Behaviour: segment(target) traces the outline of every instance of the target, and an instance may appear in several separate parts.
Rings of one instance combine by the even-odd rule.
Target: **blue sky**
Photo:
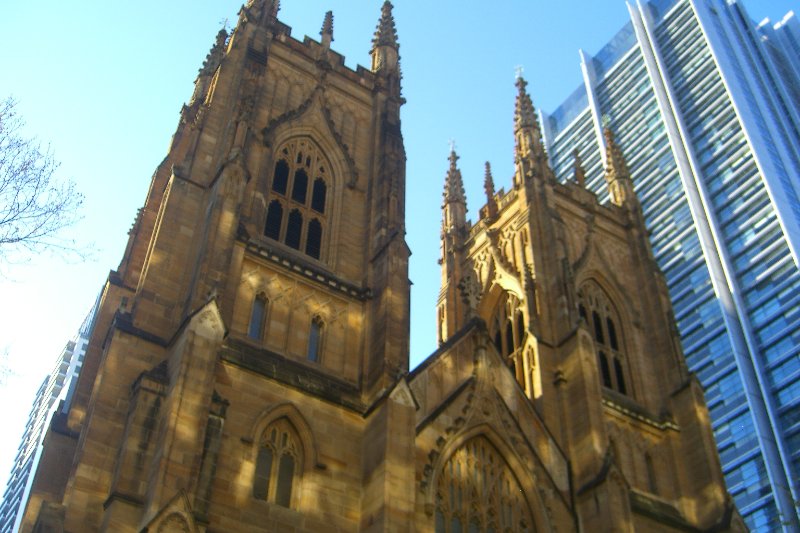
[[[96,0],[73,2],[8,0],[0,5],[0,19],[6,22],[0,41],[3,52],[0,98],[13,94],[27,123],[26,131],[51,147],[62,164],[57,174],[74,179],[85,197],[82,221],[72,231],[91,251],[89,261],[43,256],[0,269],[0,294],[5,305],[0,309],[0,355],[5,349],[14,372],[0,387],[0,401],[19,408],[9,416],[0,444],[0,487],[11,464],[33,395],[65,343],[75,333],[110,270],[118,265],[136,209],[143,203],[153,170],[165,155],[182,104],[189,99],[197,71],[224,20],[235,23],[241,0],[180,0],[113,3]],[[509,187],[513,156],[512,122],[515,68],[522,65],[535,105],[551,112],[581,83],[578,48],[594,53],[629,19],[624,0],[506,0],[492,4],[470,0],[395,0],[395,10],[404,80],[403,130],[407,152],[408,242],[413,252],[410,276],[413,282],[411,358],[413,367],[435,348],[435,303],[440,277],[438,264],[441,193],[451,139],[456,145],[472,214],[482,201],[483,161],[491,161],[497,187]],[[280,18],[293,28],[292,36],[318,38],[325,10],[334,11],[334,49],[345,55],[347,66],[368,65],[370,44],[383,0],[283,0]],[[751,17],[778,20],[790,8],[800,12],[798,0],[746,0]]]

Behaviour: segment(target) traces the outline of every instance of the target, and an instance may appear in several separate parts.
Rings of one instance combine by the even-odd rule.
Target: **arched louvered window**
[[[253,339],[262,340],[264,331],[268,301],[265,294],[261,293],[255,297],[253,302],[248,330],[248,336]]]
[[[293,498],[299,479],[299,468],[302,463],[302,448],[297,434],[289,420],[285,418],[281,418],[266,428],[259,439],[252,492],[255,499],[264,500],[285,507],[291,507]]]
[[[626,395],[630,393],[626,378],[626,368],[622,337],[617,327],[619,323],[618,314],[604,291],[594,281],[589,281],[582,286],[578,292],[579,302],[578,308],[580,316],[586,320],[590,312],[592,319],[590,327],[594,336],[598,354],[598,363],[601,381],[604,387],[609,388]]]
[[[290,247],[304,252],[308,256],[319,260],[324,259],[325,239],[328,233],[328,215],[330,211],[328,201],[331,178],[330,166],[326,158],[313,141],[308,138],[298,138],[287,143],[276,153],[277,161],[273,172],[270,199],[265,217],[264,235],[268,238],[281,242]]]
[[[509,465],[487,438],[479,436],[468,441],[454,452],[444,465],[437,479],[434,521],[435,533],[475,533],[534,532],[534,525],[528,503],[525,498],[526,493]]]

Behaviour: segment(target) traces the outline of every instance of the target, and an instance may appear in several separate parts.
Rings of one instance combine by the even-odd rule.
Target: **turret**
[[[468,235],[468,227],[466,219],[467,206],[462,176],[457,164],[458,157],[454,149],[451,149],[449,160],[450,164],[445,179],[442,210],[443,214],[441,240],[441,257],[440,261],[442,277],[438,308],[438,335],[440,344],[445,341],[464,325],[466,315],[459,286],[462,282],[462,263],[465,243]]]

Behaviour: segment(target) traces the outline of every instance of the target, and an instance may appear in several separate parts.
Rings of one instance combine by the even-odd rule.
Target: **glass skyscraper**
[[[14,462],[0,506],[0,533],[13,533],[18,530],[39,460],[42,440],[48,429],[54,410],[59,408],[65,413],[78,377],[91,334],[100,300],[99,296],[73,340],[68,341],[58,358],[52,371],[43,381],[37,392]]]
[[[605,151],[602,130],[605,122],[613,129],[629,164],[651,236],[654,255],[666,277],[688,365],[703,383],[728,487],[752,531],[800,531],[800,271],[797,266],[800,249],[800,27],[791,13],[777,24],[753,22],[736,0],[654,0],[629,6],[631,20],[595,56],[580,52],[584,82],[557,110],[541,117],[550,160],[560,181],[573,180],[576,149],[582,160],[587,186],[603,198],[608,196],[603,175]]]

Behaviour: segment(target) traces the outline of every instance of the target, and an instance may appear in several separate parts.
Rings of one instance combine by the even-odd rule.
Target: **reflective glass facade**
[[[578,148],[586,173],[587,186],[604,199],[608,198],[603,176],[603,122],[610,124],[628,161],[649,230],[654,256],[666,276],[687,361],[703,383],[728,487],[752,531],[800,530],[797,506],[800,490],[800,275],[797,252],[800,248],[800,110],[797,99],[800,47],[792,48],[797,22],[790,16],[775,27],[752,23],[740,4],[719,0],[660,0],[632,5],[630,21],[594,57],[582,52],[584,84],[551,114],[543,114],[544,135],[553,167],[560,180],[573,179],[573,151]]]

